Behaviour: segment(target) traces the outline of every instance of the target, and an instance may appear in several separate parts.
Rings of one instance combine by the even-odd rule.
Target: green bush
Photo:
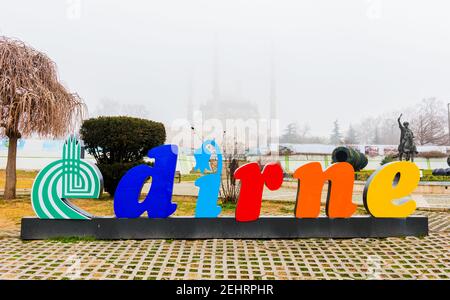
[[[450,181],[450,176],[444,176],[428,175],[424,175],[421,177],[421,181]]]
[[[104,181],[104,189],[112,196],[114,196],[115,191],[121,178],[127,171],[135,166],[145,163],[141,160],[136,162],[128,163],[116,163],[110,164],[96,163],[99,169],[102,174]]]
[[[84,121],[80,130],[80,134],[86,149],[95,159],[99,168],[103,175],[105,191],[114,196],[115,190],[121,177],[131,168],[139,164],[143,164],[143,158],[151,148],[153,148],[164,143],[166,138],[166,132],[163,124],[149,120],[122,116],[112,117],[101,117],[89,119]]]
[[[383,165],[394,161],[396,159],[392,156],[388,155],[384,157],[380,163],[380,165]]]
[[[421,181],[450,181],[450,176],[440,176],[432,175],[432,170],[424,169],[422,171],[422,176],[420,180]],[[366,181],[375,170],[365,170],[363,171],[355,172],[355,180]]]
[[[432,170],[430,169],[423,169],[422,172],[423,177],[424,176],[428,175],[432,175]]]
[[[430,158],[440,158],[447,157],[447,154],[443,153],[439,151],[428,151],[424,152],[419,152],[417,156],[417,157]]]
[[[364,170],[356,172],[355,173],[355,180],[366,181],[374,171],[375,170]]]

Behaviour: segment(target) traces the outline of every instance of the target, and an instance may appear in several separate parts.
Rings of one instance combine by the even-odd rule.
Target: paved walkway
[[[0,279],[450,279],[450,214],[446,212],[417,211],[429,217],[430,235],[422,238],[413,237],[377,239],[309,239],[287,240],[195,240],[93,241],[47,240],[23,242],[18,237],[19,231],[0,232]]]
[[[420,238],[414,237],[378,239],[308,239],[286,240],[189,240],[99,241],[66,239],[60,240],[20,241],[18,229],[6,231],[0,229],[0,279],[450,279],[450,218],[448,196],[440,195],[414,195],[419,207],[430,208],[447,208],[442,212],[419,210],[415,213],[429,216],[430,236]],[[265,190],[263,198],[278,201],[295,201],[296,189],[282,188],[276,192]],[[174,186],[174,194],[187,195],[197,195],[197,190],[192,182],[185,182]],[[361,203],[361,193],[354,193],[354,203]]]

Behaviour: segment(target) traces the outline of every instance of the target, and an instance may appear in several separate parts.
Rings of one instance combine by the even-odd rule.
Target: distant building
[[[218,119],[224,123],[228,119],[244,119],[242,120],[253,119],[258,120],[260,116],[257,105],[247,101],[229,97],[225,99],[222,98],[218,99],[212,99],[203,104],[200,105],[200,110],[202,114],[203,119]]]
[[[278,140],[279,134],[277,114],[276,83],[273,44],[270,55],[270,64],[269,69],[270,75],[267,87],[268,99],[261,101],[261,99],[250,101],[241,97],[239,92],[232,94],[223,93],[220,88],[220,77],[219,50],[217,37],[216,35],[213,47],[212,72],[212,91],[211,95],[207,101],[194,101],[200,104],[195,105],[194,102],[192,77],[189,81],[186,114],[186,118],[192,130],[192,136],[191,140],[197,139],[204,140],[205,136],[211,134],[199,128],[200,124],[198,120],[203,122],[217,120],[221,123],[223,129],[222,136],[226,148],[231,147],[238,150],[239,154],[258,155],[278,151]],[[268,105],[268,114],[261,114],[261,102],[264,106]],[[191,152],[195,148],[191,142],[191,146],[184,150],[186,153]],[[245,138],[242,137],[242,132],[245,132]],[[217,136],[211,138],[218,138],[216,132],[213,133]],[[201,111],[201,116],[196,113]]]

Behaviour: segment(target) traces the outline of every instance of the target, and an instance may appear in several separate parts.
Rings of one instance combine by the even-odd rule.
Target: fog
[[[257,105],[260,117],[268,118],[271,84],[276,87],[274,96],[281,128],[291,122],[308,123],[314,135],[329,135],[335,119],[339,120],[343,129],[364,117],[401,109],[428,97],[435,97],[446,102],[450,97],[450,20],[448,16],[450,5],[448,1],[374,0],[318,0],[314,1],[182,0],[147,1],[73,0],[3,1],[0,6],[0,35],[18,38],[49,55],[57,64],[61,80],[70,90],[78,93],[85,100],[91,114],[101,114],[103,103],[112,103],[120,113],[121,107],[135,107],[149,118],[170,124],[173,120],[187,117],[187,101],[191,97],[195,109],[212,98],[215,71],[221,97],[248,101]],[[217,64],[214,70],[214,52]]]

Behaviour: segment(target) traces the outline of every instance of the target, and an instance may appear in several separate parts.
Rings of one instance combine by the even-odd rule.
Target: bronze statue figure
[[[402,125],[401,119],[402,115],[401,113],[398,119],[399,128],[401,129],[400,143],[398,147],[399,155],[399,160],[402,161],[403,156],[405,153],[405,157],[406,161],[407,161],[411,160],[413,163],[414,159],[414,155],[418,153],[417,150],[414,140],[414,135],[412,131],[409,127],[409,123],[405,121]]]

